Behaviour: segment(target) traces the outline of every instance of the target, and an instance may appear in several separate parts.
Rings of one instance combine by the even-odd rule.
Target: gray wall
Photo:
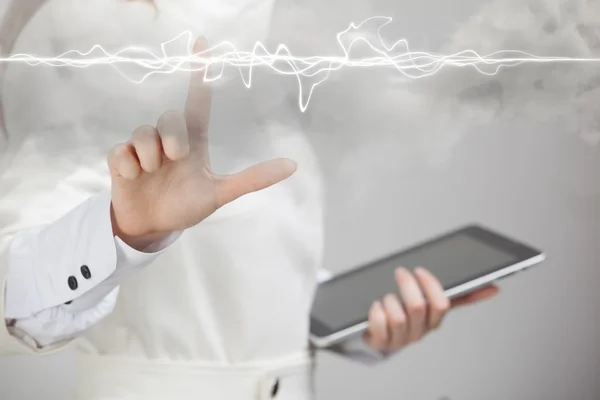
[[[329,154],[331,144],[320,143],[319,151],[329,175],[329,203],[326,265],[338,272],[363,261],[467,222],[480,222],[528,241],[548,251],[548,262],[501,283],[501,294],[490,302],[451,313],[440,331],[381,366],[369,368],[326,354],[319,355],[318,387],[320,399],[386,399],[435,400],[445,398],[456,400],[504,400],[508,399],[547,400],[590,400],[600,398],[600,314],[596,309],[600,296],[597,285],[600,280],[600,149],[585,143],[558,120],[533,121],[526,116],[498,118],[476,128],[465,127],[462,138],[445,161],[432,164],[420,147],[407,153],[399,140],[393,169],[385,168],[367,156],[359,156],[335,174]],[[360,17],[377,14],[394,16],[396,30],[411,40],[413,46],[435,49],[445,43],[448,36],[476,10],[480,2],[470,0],[402,2],[378,1],[355,12]],[[71,355],[67,353],[40,359],[0,359],[0,398],[10,400],[33,399],[64,400],[72,387]],[[348,176],[360,176],[360,186],[349,185]],[[378,120],[368,121],[376,132]],[[345,25],[332,24],[332,32]],[[338,18],[361,20],[353,15]]]
[[[393,149],[379,149],[380,156],[391,162],[390,153],[397,152],[401,160],[392,171],[364,156],[354,161],[355,167],[346,167],[346,176],[361,176],[360,186],[348,186],[350,181],[338,176],[331,189],[326,261],[337,271],[466,222],[478,221],[533,243],[548,252],[546,263],[502,282],[500,296],[488,302],[451,313],[442,329],[380,367],[367,368],[330,355],[320,355],[319,399],[327,399],[496,400],[517,399],[538,400],[600,399],[600,314],[597,310],[600,294],[597,288],[600,276],[600,149],[581,140],[583,120],[575,115],[569,95],[551,94],[543,98],[563,113],[559,117],[553,109],[532,111],[542,102],[526,89],[536,75],[552,82],[555,75],[536,66],[522,66],[500,75],[504,107],[491,106],[498,115],[475,127],[465,125],[458,142],[444,162],[431,163],[427,149],[413,145],[410,157],[402,150],[402,138]],[[397,33],[408,38],[414,49],[460,48],[448,38],[488,1],[430,1],[393,3],[389,0],[376,2],[377,15],[394,15]],[[469,39],[474,43],[485,43],[479,47],[501,49],[523,42],[527,50],[546,51],[546,38],[535,33],[536,18],[523,21],[520,13],[502,15],[497,6],[496,28],[512,24],[515,34],[511,39],[499,29],[494,36]],[[523,87],[521,104],[507,94],[512,81]],[[585,23],[581,14],[561,16],[565,26]],[[558,1],[521,1],[523,12],[530,5],[558,4]],[[600,103],[588,100],[589,113],[597,118]],[[436,82],[441,87],[452,87],[452,73]],[[390,126],[379,128],[373,118],[373,132],[394,129]],[[494,4],[521,7],[514,1],[498,1]],[[587,10],[591,21],[600,17],[600,13]],[[426,126],[417,124],[415,132],[426,133]],[[568,84],[577,85],[576,78],[560,89],[567,93]],[[585,2],[565,1],[565,5],[576,6]],[[397,137],[406,135],[399,123]],[[474,82],[481,83],[481,78],[469,75]],[[518,86],[513,93],[517,99],[521,93]],[[466,80],[456,85],[470,86]],[[590,52],[598,57],[597,47]]]
[[[520,120],[511,124],[490,127],[488,132],[475,132],[458,146],[454,157],[441,168],[430,167],[419,161],[394,174],[395,187],[373,187],[368,201],[356,209],[331,215],[328,248],[330,264],[340,268],[354,264],[354,256],[366,259],[463,223],[478,221],[534,243],[547,251],[549,259],[544,264],[502,282],[500,295],[486,303],[457,311],[448,316],[442,329],[380,367],[366,368],[329,355],[321,357],[319,380],[320,398],[437,400],[445,396],[454,400],[495,400],[518,399],[562,400],[573,399],[590,400],[600,398],[600,315],[597,310],[600,298],[597,287],[600,277],[600,189],[598,149],[589,147],[572,137],[567,137],[554,126],[530,126]]]

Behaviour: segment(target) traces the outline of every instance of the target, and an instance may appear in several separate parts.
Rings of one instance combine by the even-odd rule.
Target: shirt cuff
[[[22,346],[34,349],[74,338],[110,314],[116,305],[118,288],[125,276],[138,271],[150,264],[179,238],[183,232],[174,232],[140,251],[134,249],[113,234],[110,214],[111,202],[110,193],[105,192],[91,198],[54,223],[37,231],[29,232],[13,239],[4,253],[8,271],[4,287],[4,318],[11,326],[0,326],[0,337],[9,335],[21,340]]]
[[[110,193],[106,192],[92,197],[52,224],[45,227],[38,231],[31,232],[15,237],[10,244],[9,253],[9,265],[6,288],[5,318],[10,319],[26,319],[39,312],[68,302],[88,292],[111,275],[116,270],[117,256],[110,215],[111,199]]]
[[[118,237],[115,237],[115,243],[117,251],[117,268],[126,268],[132,270],[138,270],[152,263],[155,259],[175,242],[179,239],[183,232],[181,231],[175,231],[160,240],[151,244],[142,251],[139,251],[131,247]]]
[[[125,274],[137,271],[150,264],[180,236],[182,232],[175,232],[141,251],[133,249],[113,234],[110,212],[111,206],[111,197],[109,192],[104,192],[91,198],[54,223],[38,231],[26,233],[13,239],[9,249],[9,269],[6,283],[5,312],[5,319],[24,319],[29,318],[44,310],[48,310],[63,304],[77,301],[79,309],[93,307],[117,286]]]
[[[119,286],[126,275],[138,271],[149,264],[179,238],[182,232],[175,232],[162,240],[153,244],[143,251],[154,250],[150,253],[137,251],[118,238],[114,238],[117,251],[117,269],[111,276],[83,295],[66,304],[60,305],[40,312],[29,318],[17,320],[14,327],[9,329],[10,333],[33,347],[42,348],[73,339],[80,335],[107,317],[114,309],[116,305],[119,291]]]
[[[40,312],[33,317],[16,321],[14,328],[10,329],[12,335],[17,337],[26,342],[35,344],[38,348],[42,348],[59,343],[68,341],[80,335],[101,321],[113,311],[117,301],[119,289],[115,288],[91,309],[83,311],[75,311],[68,305],[61,305]]]
[[[93,309],[106,296],[122,283],[125,278],[138,272],[150,264],[161,254],[171,246],[183,233],[178,231],[170,234],[161,240],[150,245],[142,251],[138,251],[128,245],[118,237],[114,238],[117,255],[117,267],[114,273],[96,287],[83,295],[75,299],[69,306],[71,311],[82,311]]]

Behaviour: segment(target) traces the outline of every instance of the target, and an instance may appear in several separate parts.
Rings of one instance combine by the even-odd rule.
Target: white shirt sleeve
[[[390,354],[378,351],[372,348],[367,344],[362,336],[360,336],[345,341],[329,349],[331,351],[340,355],[342,355],[356,361],[366,364],[376,364],[389,358]],[[325,269],[320,269],[318,272],[317,279],[319,284],[323,283],[333,278],[334,276],[331,272]]]
[[[110,193],[102,193],[91,198],[54,223],[34,232],[28,232],[13,238],[10,244],[8,257],[9,267],[5,290],[5,319],[10,321],[11,333],[21,336],[28,335],[41,347],[75,337],[91,327],[112,312],[117,300],[119,283],[125,275],[137,272],[151,263],[180,236],[181,232],[174,233],[159,243],[155,243],[143,251],[134,250],[113,234],[110,213],[111,200]]]

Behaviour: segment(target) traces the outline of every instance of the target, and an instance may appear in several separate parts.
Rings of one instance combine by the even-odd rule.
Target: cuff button
[[[277,397],[278,394],[280,389],[280,383],[279,379],[277,379],[271,389],[271,398],[273,398]]]
[[[70,276],[68,279],[68,285],[70,289],[74,291],[75,290],[78,288],[78,284],[77,280],[74,276]]]
[[[90,270],[87,265],[83,265],[80,269],[82,276],[86,279],[91,279],[92,275]]]

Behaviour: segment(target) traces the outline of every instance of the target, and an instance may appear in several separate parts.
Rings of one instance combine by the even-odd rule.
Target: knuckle
[[[157,122],[157,126],[163,126],[168,125],[176,121],[180,121],[183,117],[183,113],[179,111],[175,110],[167,110],[160,115]]]
[[[189,155],[189,144],[184,138],[180,138],[172,136],[169,136],[162,139],[163,148],[166,156],[172,160],[178,160],[184,158]]]
[[[439,315],[444,313],[444,310],[439,306],[434,305],[432,306],[431,307],[430,312],[435,315]]]
[[[127,153],[127,145],[123,144],[118,144],[113,147],[109,152],[107,158],[107,163],[109,167],[116,167],[117,163],[122,159],[126,157]]]
[[[399,304],[397,296],[393,294],[386,294],[383,298],[383,304],[384,304],[386,308],[391,308],[399,306]]]
[[[144,142],[157,139],[156,132],[154,128],[148,125],[144,125],[135,129],[132,135],[132,140],[134,144],[138,144]]]
[[[160,136],[167,136],[181,132],[187,130],[186,126],[185,117],[181,112],[172,110],[164,112],[158,119],[157,124],[157,130]]]
[[[186,157],[189,153],[189,148],[190,146],[186,123],[183,113],[172,110],[171,111],[167,111],[160,116],[157,123],[157,134],[160,139],[165,155],[172,160],[179,160]]]
[[[118,144],[111,148],[111,149],[108,154],[108,159],[111,160],[115,159],[121,155],[124,151],[126,147],[124,144]]]
[[[441,303],[439,307],[439,311],[440,311],[443,313],[445,313],[449,311],[451,304],[450,305],[450,300],[447,298],[445,298]]]
[[[449,303],[447,302],[439,302],[431,305],[431,312],[435,314],[445,314],[449,309]]]
[[[419,300],[411,303],[407,305],[407,309],[409,313],[409,314],[414,315],[420,316],[425,315],[426,311],[426,306],[424,301],[423,300]]]
[[[406,324],[406,319],[404,315],[393,315],[389,317],[389,322],[390,326],[394,329],[399,329],[403,328]]]

